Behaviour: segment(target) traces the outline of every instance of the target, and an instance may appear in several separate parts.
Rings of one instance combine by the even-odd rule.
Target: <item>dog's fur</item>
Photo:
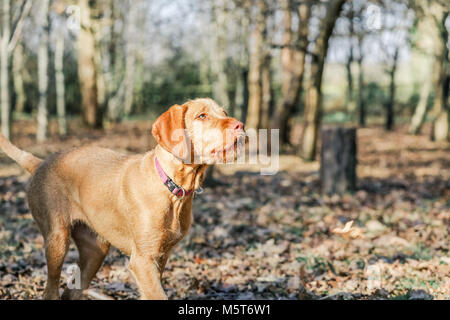
[[[224,157],[226,152],[236,154],[236,146],[232,149],[220,139],[210,138],[205,142],[198,128],[200,123],[204,129],[219,129],[223,139],[230,129],[235,140],[244,134],[242,123],[226,115],[225,111],[210,99],[197,99],[181,105],[175,105],[157,119],[152,128],[152,133],[158,143],[155,149],[142,155],[126,156],[107,149],[90,146],[82,147],[52,156],[44,161],[17,148],[0,135],[0,146],[6,154],[16,161],[33,175],[27,193],[29,208],[44,237],[48,272],[48,278],[44,294],[44,299],[59,299],[59,283],[63,262],[72,237],[79,251],[79,264],[81,271],[81,289],[66,289],[61,297],[69,299],[80,299],[101,265],[111,245],[130,256],[130,269],[137,282],[142,299],[167,299],[160,280],[171,249],[185,236],[192,222],[191,210],[193,198],[192,194],[180,200],[168,190],[159,177],[154,164],[155,157],[157,157],[165,173],[186,190],[194,190],[199,187],[207,166]],[[200,163],[186,164],[193,154],[200,158]],[[184,129],[186,133],[176,138],[172,137],[176,129]]]

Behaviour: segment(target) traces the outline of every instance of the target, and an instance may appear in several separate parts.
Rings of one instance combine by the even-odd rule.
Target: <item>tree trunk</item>
[[[349,20],[349,37],[350,41],[349,52],[346,63],[347,81],[347,96],[346,100],[347,106],[347,110],[352,120],[353,120],[356,109],[355,103],[353,95],[354,88],[353,83],[352,67],[354,60],[354,49],[353,45],[354,31],[353,17],[354,19],[353,6],[351,1],[349,2],[350,10],[348,18]]]
[[[326,16],[322,22],[321,31],[316,41],[314,51],[312,55],[310,78],[306,94],[305,120],[305,124],[302,137],[301,155],[305,160],[310,161],[314,160],[316,156],[317,135],[320,122],[321,102],[321,89],[323,70],[328,48],[328,43],[333,31],[335,23],[346,0],[337,0],[330,2]]]
[[[240,119],[244,122],[247,118],[249,101],[249,95],[250,97],[248,81],[249,77],[249,71],[247,68],[243,68],[241,72],[242,90],[242,96],[241,115]]]
[[[420,133],[421,129],[426,117],[428,100],[432,87],[433,79],[425,79],[423,86],[420,93],[420,97],[413,116],[411,122],[408,132],[411,134],[416,135]],[[436,69],[435,65],[437,61],[436,60],[433,64],[432,70],[433,78],[435,78],[434,74]]]
[[[261,107],[260,124],[260,128],[269,129],[269,123],[271,107],[272,100],[271,75],[270,65],[271,63],[271,58],[270,53],[267,52],[264,57],[261,69],[261,88],[262,92]]]
[[[321,150],[321,162],[320,169],[321,189],[323,194],[342,194],[346,192],[353,192],[356,188],[356,175],[357,155],[356,132],[355,128],[342,128],[326,128],[322,129],[321,136],[322,145]]]
[[[38,124],[37,133],[37,141],[41,142],[45,140],[47,136],[48,124],[48,109],[47,105],[48,87],[48,75],[49,43],[49,0],[43,0],[40,9],[41,11],[39,16],[40,34],[40,39],[38,51],[38,78],[39,96],[37,120]]]
[[[24,67],[24,59],[23,46],[20,42],[13,53],[13,80],[15,93],[16,97],[15,106],[15,111],[19,113],[23,113],[24,111],[26,100],[26,95],[24,87],[24,81],[23,77]]]
[[[92,28],[91,15],[91,7],[92,1],[86,0],[79,0],[81,27],[78,38],[78,75],[81,88],[82,102],[82,116],[83,120],[88,127],[97,128],[102,126],[101,112],[98,99],[97,72],[95,58],[96,48],[95,43],[95,39]]]
[[[240,77],[239,83],[241,84],[241,90],[237,90],[241,93],[240,116],[241,122],[245,122],[247,118],[249,99],[249,81],[248,83],[249,75],[249,41],[250,19],[250,11],[251,1],[247,0],[243,2],[243,13],[241,19],[241,31],[239,35],[239,40],[241,44],[240,49],[240,59],[239,64],[240,74],[237,76]]]
[[[249,68],[248,80],[249,86],[249,100],[246,121],[246,127],[249,129],[259,129],[261,124],[261,107],[262,99],[261,76],[261,68],[263,64],[263,43],[266,30],[265,14],[266,8],[266,0],[258,1],[258,11],[255,18],[255,25],[251,35],[251,40]]]
[[[228,99],[229,103],[228,108],[228,113],[231,117],[235,117],[236,108],[237,102],[237,100],[241,98],[241,96],[239,92],[238,93],[238,89],[240,78],[240,68],[235,66],[234,66],[233,70],[229,74],[227,78],[228,78]]]
[[[140,1],[135,0],[130,2],[130,11],[128,16],[127,31],[127,52],[125,66],[125,76],[124,103],[124,111],[125,115],[129,115],[132,111],[133,99],[134,88],[136,72],[136,55],[137,51],[136,47],[138,39],[136,29],[136,24],[138,20],[138,14],[140,3]]]
[[[303,2],[298,5],[298,14],[299,18],[298,25],[298,31],[294,42],[295,48],[293,51],[288,47],[292,45],[291,41],[292,37],[290,34],[292,28],[286,29],[291,20],[290,13],[285,18],[285,27],[284,60],[282,50],[283,81],[282,86],[282,101],[278,111],[275,117],[275,121],[278,121],[278,124],[273,126],[280,128],[280,138],[282,144],[291,144],[290,138],[293,118],[296,111],[296,106],[299,102],[300,95],[302,90],[302,85],[305,67],[306,48],[308,44],[309,25],[309,21],[311,13],[311,9],[310,4]]]
[[[362,47],[362,45],[363,39],[361,35],[360,37],[358,37],[359,54],[358,61],[358,69],[359,73],[358,82],[358,98],[359,120],[359,125],[363,128],[366,124],[366,115],[364,95],[365,86],[364,83],[364,78],[363,59],[364,57]]]
[[[396,87],[395,80],[396,73],[398,61],[399,52],[399,48],[397,47],[396,46],[393,58],[393,62],[391,68],[389,72],[390,81],[389,90],[389,99],[386,104],[386,121],[385,126],[386,130],[392,130],[394,126],[395,98],[395,91]]]
[[[294,65],[292,44],[293,46],[292,15],[291,11],[293,6],[293,0],[285,0],[282,2],[283,18],[282,22],[283,26],[283,47],[281,50],[281,89],[282,99],[280,105],[276,108],[278,109],[274,116],[274,123],[273,127],[280,129],[281,144],[287,144],[289,139],[286,135],[287,119],[282,119],[283,110],[287,114],[288,112],[284,110],[290,108],[288,97],[291,85],[293,84],[293,71]]]
[[[226,4],[226,0],[222,0],[213,6],[214,43],[213,50],[211,50],[211,63],[213,74],[215,79],[213,82],[213,98],[222,106],[228,107],[230,102],[228,94],[227,56],[227,34],[228,30],[227,25],[227,17],[228,19]]]
[[[352,118],[353,119],[354,119],[353,114],[354,116],[355,108],[353,96],[353,85],[352,66],[354,58],[353,55],[353,49],[351,46],[349,55],[346,63],[347,81],[347,96],[346,100],[347,106],[347,110]]]
[[[438,78],[435,84],[435,96],[433,110],[436,115],[433,124],[432,137],[437,141],[447,141],[449,138],[449,108],[448,104],[450,72],[449,59],[449,51],[447,46],[448,36],[448,32],[445,23],[449,13],[448,11],[442,15],[441,23],[438,27],[440,39],[436,44],[436,53],[439,63],[437,64],[438,70]]]
[[[66,113],[65,100],[65,80],[63,68],[64,56],[64,29],[60,28],[57,32],[57,38],[56,38],[54,63],[55,65],[55,74],[56,96],[56,100],[58,121],[59,135],[66,135],[67,133]]]
[[[9,83],[9,73],[8,60],[9,56],[8,51],[8,47],[10,36],[10,0],[3,0],[3,11],[2,15],[3,29],[2,37],[0,45],[0,59],[1,57],[0,66],[0,88],[1,110],[1,115],[2,133],[8,140],[10,137],[10,114]]]
[[[114,4],[114,1],[110,1],[104,9],[104,15],[103,24],[101,28],[103,31],[103,37],[108,44],[102,47],[101,62],[101,76],[99,76],[97,82],[104,89],[99,91],[99,104],[104,106],[107,111],[107,119],[113,122],[118,122],[123,114],[123,109],[122,96],[124,95],[123,76],[121,76],[119,80],[117,75],[124,64],[121,63],[127,59],[120,52],[119,40],[112,25],[108,21],[114,21],[121,18],[117,8]]]

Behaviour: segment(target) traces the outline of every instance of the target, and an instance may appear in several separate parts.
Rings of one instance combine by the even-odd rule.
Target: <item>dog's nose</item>
[[[230,127],[235,131],[239,131],[244,129],[244,124],[241,122],[237,120],[233,122]]]

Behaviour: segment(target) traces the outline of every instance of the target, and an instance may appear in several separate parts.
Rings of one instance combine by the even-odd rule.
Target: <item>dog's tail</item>
[[[0,147],[5,153],[8,156],[14,160],[29,172],[29,173],[34,174],[37,169],[43,160],[29,153],[19,149],[14,145],[0,133]]]

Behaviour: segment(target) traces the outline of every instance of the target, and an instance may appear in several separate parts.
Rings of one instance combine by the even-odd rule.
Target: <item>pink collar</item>
[[[167,175],[162,168],[156,156],[155,157],[155,166],[158,173],[162,181],[167,187],[172,194],[175,195],[178,200],[182,199],[186,196],[190,196],[193,192],[193,190],[185,190],[183,187],[179,186],[169,177]]]

